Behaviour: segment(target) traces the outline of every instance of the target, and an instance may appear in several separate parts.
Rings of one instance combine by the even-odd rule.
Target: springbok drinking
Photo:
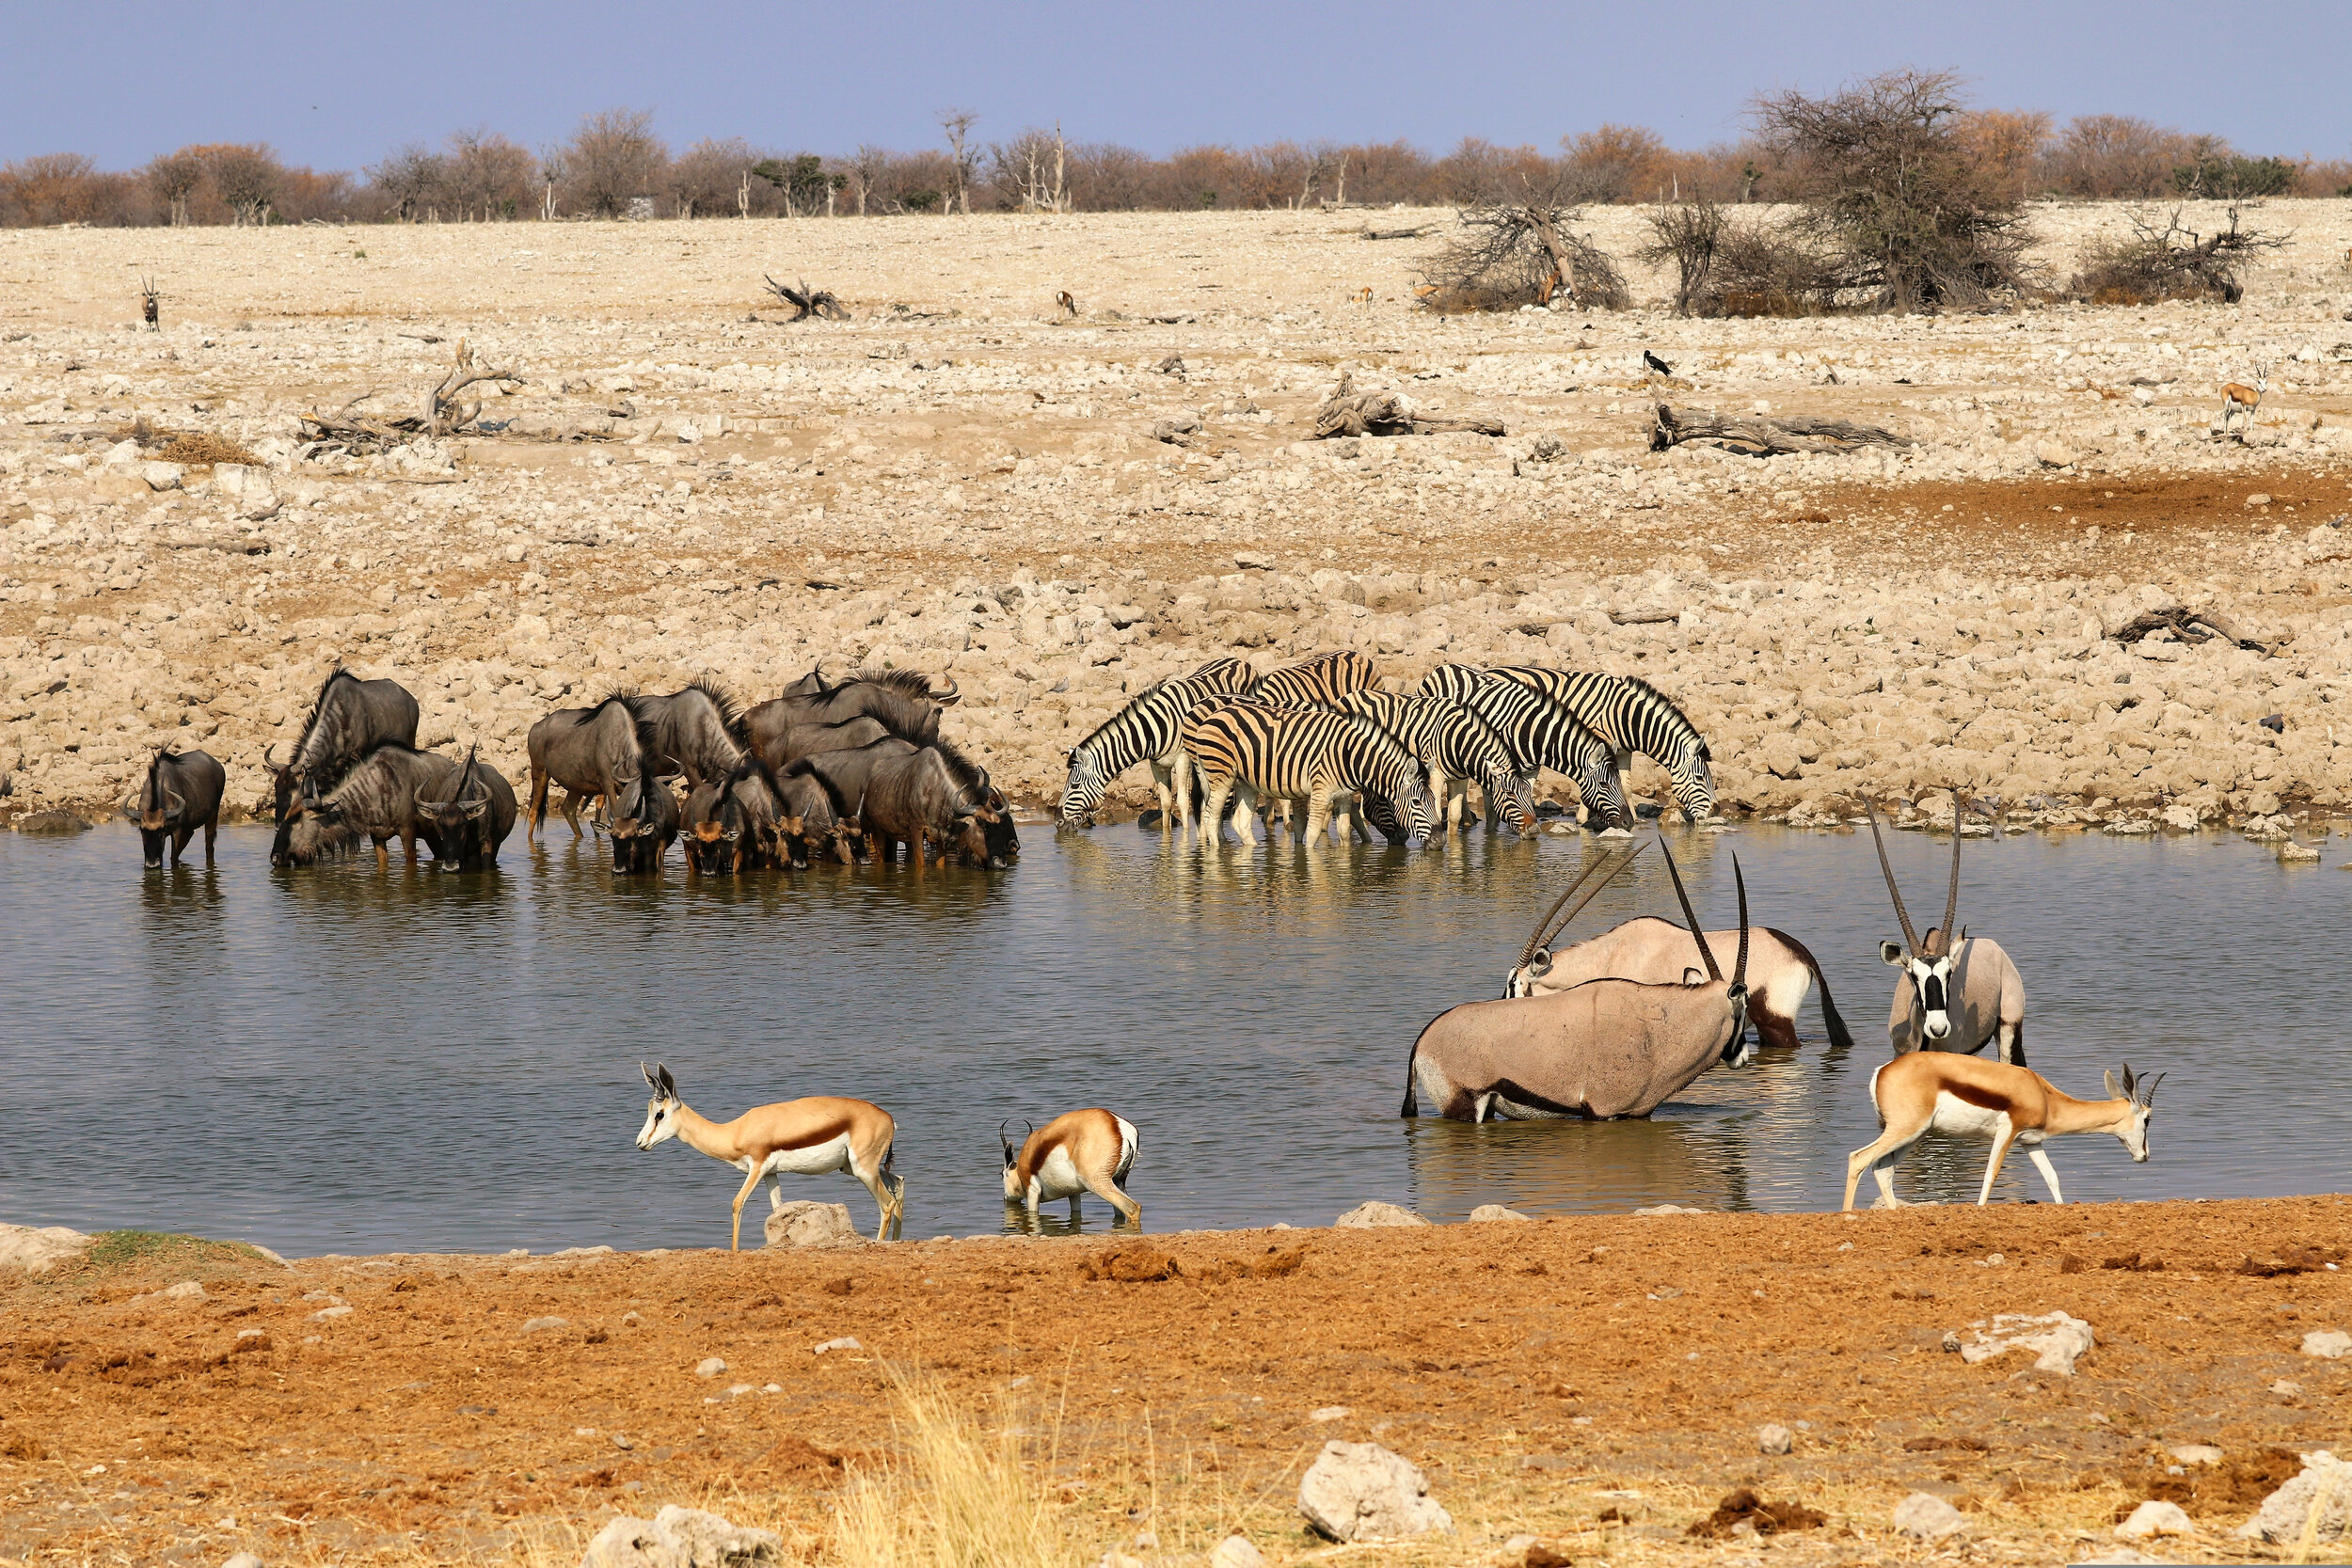
[[[636,1144],[644,1151],[672,1137],[747,1173],[734,1200],[731,1250],[739,1250],[741,1209],[763,1177],[775,1177],[774,1204],[782,1205],[782,1173],[824,1174],[847,1169],[876,1197],[880,1210],[876,1241],[884,1240],[903,1220],[905,1180],[892,1170],[895,1121],[888,1113],[866,1101],[841,1097],[812,1097],[754,1108],[723,1125],[700,1116],[682,1102],[666,1065],[641,1069],[653,1092]]]
[[[1843,1208],[1851,1212],[1862,1171],[1870,1168],[1880,1188],[1882,1207],[1897,1207],[1890,1170],[1905,1150],[1930,1132],[1989,1140],[1992,1148],[1977,1204],[1985,1205],[2010,1145],[2022,1144],[2045,1181],[2054,1203],[2064,1203],[2058,1177],[2042,1146],[2050,1136],[2106,1132],[2120,1139],[2136,1164],[2149,1159],[2148,1128],[2155,1088],[2165,1074],[2139,1081],[2126,1063],[2120,1083],[2113,1071],[2106,1074],[2106,1101],[2073,1099],[2028,1069],[1935,1053],[1916,1053],[1883,1065],[1872,1074],[1871,1094],[1883,1130],[1878,1139],[1849,1156]]]
[[[1005,1200],[1023,1205],[1026,1218],[1034,1223],[1041,1204],[1068,1198],[1072,1222],[1079,1221],[1081,1195],[1089,1191],[1111,1205],[1127,1224],[1140,1227],[1140,1206],[1120,1187],[1135,1163],[1138,1143],[1136,1126],[1104,1108],[1071,1110],[1028,1133],[1018,1151],[1005,1135],[1006,1124],[1000,1123]]]
[[[2021,974],[1998,942],[1954,932],[1960,869],[1960,803],[1956,797],[1952,865],[1944,921],[1921,938],[1915,930],[1891,871],[1875,811],[1866,807],[1883,876],[1902,931],[1904,942],[1881,942],[1882,961],[1901,971],[1889,1021],[1890,1042],[1897,1056],[1922,1050],[1973,1054],[1994,1040],[2000,1062],[2025,1067],[2023,1038],[2026,999]]]

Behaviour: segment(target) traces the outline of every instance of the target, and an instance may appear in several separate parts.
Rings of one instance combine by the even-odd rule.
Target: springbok
[[[1929,1132],[1990,1140],[1992,1148],[1977,1204],[1984,1206],[2011,1143],[2023,1145],[2044,1180],[2054,1203],[2064,1203],[2057,1175],[2042,1146],[2053,1135],[2106,1132],[2119,1138],[2137,1164],[2149,1158],[2148,1131],[2154,1091],[2165,1074],[2142,1082],[2125,1063],[2120,1082],[2111,1070],[2105,1075],[2106,1101],[2074,1100],[2028,1069],[1936,1053],[1916,1053],[1881,1066],[1872,1075],[1871,1093],[1883,1130],[1878,1139],[1849,1156],[1843,1208],[1851,1212],[1861,1172],[1870,1168],[1879,1186],[1882,1207],[1897,1207],[1890,1170],[1901,1154]]]
[[[2243,414],[2245,429],[2249,431],[2261,401],[2267,390],[2267,362],[2257,368],[2251,388],[2237,382],[2227,383],[2222,389],[2223,404],[2217,428],[2224,435],[2228,433],[2232,417]],[[2244,430],[2239,436],[2243,441]]]
[[[1568,948],[1554,950],[1550,944],[1578,911],[1555,923],[1553,918],[1581,883],[1580,878],[1538,921],[1506,982],[1505,997],[1524,997],[1562,991],[1597,978],[1616,977],[1658,984],[1678,982],[1688,965],[1687,932],[1670,921],[1652,916],[1638,917]],[[1816,958],[1801,942],[1773,927],[1755,929],[1749,959],[1749,1015],[1762,1047],[1788,1049],[1799,1046],[1795,1019],[1810,986],[1820,984],[1823,1020],[1833,1050],[1851,1051],[1853,1041]],[[1719,963],[1734,960],[1741,933],[1735,928],[1706,931],[1705,940]]]
[[[667,1066],[640,1069],[653,1092],[636,1145],[643,1151],[673,1137],[747,1174],[734,1200],[731,1250],[739,1250],[740,1211],[764,1176],[776,1178],[771,1204],[783,1204],[782,1174],[827,1174],[846,1169],[875,1196],[881,1212],[875,1240],[883,1241],[903,1220],[905,1180],[892,1170],[895,1121],[888,1113],[864,1100],[840,1097],[812,1097],[754,1108],[723,1125],[703,1117],[682,1103]]]
[[[1875,811],[1865,803],[1883,877],[1902,931],[1904,942],[1881,942],[1882,961],[1901,972],[1889,1020],[1890,1042],[1897,1056],[1923,1050],[1974,1054],[1992,1040],[2000,1062],[2024,1067],[2025,990],[2017,968],[1997,942],[1960,931],[1956,944],[1952,939],[1959,884],[1962,803],[1956,795],[1952,864],[1944,922],[1920,939],[1910,920],[1889,864]]]
[[[1000,1123],[1005,1200],[1022,1205],[1029,1221],[1036,1220],[1040,1204],[1069,1198],[1072,1222],[1079,1221],[1081,1195],[1089,1191],[1114,1207],[1126,1223],[1140,1227],[1140,1207],[1119,1184],[1128,1177],[1139,1145],[1136,1126],[1104,1108],[1071,1110],[1028,1133],[1017,1151],[1005,1134],[1006,1123]]]
[[[1442,1117],[1478,1122],[1499,1113],[1516,1118],[1643,1118],[1717,1061],[1741,1067],[1754,1058],[1746,1041],[1748,927],[1744,882],[1734,857],[1742,935],[1732,976],[1727,982],[1709,946],[1692,937],[1708,978],[1660,985],[1605,977],[1549,995],[1463,1004],[1426,1025],[1412,1048],[1401,1117],[1418,1117],[1418,1095],[1426,1095]],[[1667,863],[1692,934],[1700,929],[1669,850]],[[1630,851],[1617,859],[1587,900],[1633,859]]]

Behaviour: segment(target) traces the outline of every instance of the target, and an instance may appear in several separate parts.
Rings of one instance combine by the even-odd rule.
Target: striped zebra
[[[1433,797],[1442,808],[1442,823],[1449,830],[1458,826],[1466,804],[1469,784],[1474,780],[1484,785],[1489,816],[1500,815],[1519,834],[1533,831],[1534,824],[1531,779],[1518,772],[1507,744],[1487,721],[1459,703],[1363,690],[1345,694],[1334,707],[1372,718],[1419,758],[1426,769]]]
[[[1709,749],[1696,727],[1669,698],[1643,679],[1595,673],[1571,673],[1538,667],[1498,667],[1488,673],[1540,690],[1565,706],[1613,747],[1622,792],[1622,776],[1635,752],[1650,757],[1668,769],[1672,792],[1688,819],[1695,822],[1712,814],[1714,795]]]
[[[1378,676],[1371,659],[1359,652],[1345,650],[1320,655],[1260,676],[1248,689],[1249,696],[1269,705],[1295,707],[1331,704],[1349,691],[1374,688]]]
[[[1222,816],[1229,799],[1239,791],[1246,808],[1234,816],[1234,825],[1245,845],[1258,842],[1247,806],[1258,797],[1304,798],[1306,820],[1296,838],[1301,845],[1319,841],[1328,831],[1334,796],[1352,790],[1380,796],[1396,804],[1406,834],[1425,839],[1436,833],[1435,806],[1416,758],[1375,722],[1362,716],[1313,709],[1272,708],[1248,702],[1204,704],[1185,719],[1182,742],[1200,774],[1207,799],[1200,820],[1203,846],[1221,840]]]
[[[1162,813],[1163,828],[1183,824],[1190,814],[1191,783],[1189,763],[1179,744],[1179,730],[1185,712],[1198,701],[1244,689],[1254,677],[1249,664],[1237,659],[1220,657],[1182,676],[1157,683],[1137,696],[1073,749],[1058,816],[1061,825],[1075,828],[1089,825],[1114,777],[1141,761],[1150,763]]]
[[[1502,679],[1472,666],[1450,664],[1435,667],[1421,682],[1419,695],[1459,703],[1484,718],[1505,739],[1518,772],[1532,779],[1538,768],[1549,768],[1568,777],[1577,786],[1587,816],[1599,815],[1608,827],[1630,830],[1633,823],[1609,743],[1583,724],[1571,710],[1534,688]]]

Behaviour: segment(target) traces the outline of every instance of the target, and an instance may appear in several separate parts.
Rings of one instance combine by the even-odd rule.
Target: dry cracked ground
[[[927,1377],[990,1424],[1011,1422],[1072,1568],[1115,1550],[1174,1568],[1239,1528],[1277,1564],[1318,1555],[1295,1509],[1300,1474],[1327,1439],[1377,1442],[1422,1466],[1454,1534],[1357,1554],[1406,1565],[1546,1563],[1512,1539],[1533,1535],[1559,1559],[1621,1564],[2053,1563],[2117,1553],[2116,1525],[2150,1497],[2178,1503],[2195,1531],[2134,1547],[2166,1560],[2293,1560],[2294,1547],[2233,1535],[2308,1449],[2341,1442],[2352,1359],[2309,1354],[2346,1325],[2346,1199],[1901,1210],[1855,1215],[1585,1217],[1419,1228],[1275,1230],[1089,1240],[977,1238],[826,1250],[321,1258],[278,1267],[229,1245],[107,1242],[82,1261],[0,1286],[0,1562],[211,1563],[250,1549],[271,1563],[570,1562],[606,1519],[678,1501],[781,1531],[794,1560],[830,1560],[835,1498],[896,1453],[892,1375]],[[1974,1362],[1945,1348],[1999,1314],[2063,1311],[2088,1323],[2095,1343],[2063,1374],[2017,1351]],[[1789,1531],[1703,1533],[1719,1502],[1741,1488],[1822,1516]],[[1891,1513],[1919,1491],[1960,1510],[1959,1532],[1931,1544],[1896,1534]],[[1769,1425],[1790,1433],[1787,1454],[1758,1451]]]
[[[2246,303],[1900,319],[1681,322],[1657,309],[1443,319],[1411,308],[1413,264],[1435,241],[1368,241],[1360,214],[1276,214],[213,230],[8,231],[0,249],[0,810],[111,809],[154,746],[200,745],[228,764],[234,809],[261,797],[263,750],[290,739],[319,680],[337,663],[404,680],[423,702],[425,744],[472,744],[514,777],[533,719],[620,685],[659,690],[707,671],[752,701],[814,664],[897,663],[953,673],[968,695],[947,726],[1023,801],[1051,802],[1068,746],[1151,680],[1230,650],[1265,665],[1325,648],[1363,648],[1402,681],[1442,660],[1535,661],[1642,674],[1676,695],[1711,738],[1724,809],[1821,818],[1961,785],[2023,824],[2312,836],[2352,795],[2352,622],[2351,203],[2270,202],[2249,220],[2290,238],[2250,278]],[[412,413],[463,341],[528,378],[485,399],[480,432],[361,461],[298,457],[296,416],[347,407]],[[1645,450],[1653,404],[1858,418],[1915,441],[1899,451],[1758,460],[1700,446]],[[1500,417],[1509,434],[1309,442],[1311,412],[1343,371],[1435,412]],[[124,440],[136,422],[242,443],[257,465],[166,465]],[[2126,212],[2092,205],[2040,214],[2051,276]],[[2268,364],[2272,388],[2245,441],[2211,439],[2221,384]],[[2171,633],[2116,639],[2142,610],[2220,614],[2258,649]],[[854,319],[787,325],[763,274],[838,291]],[[164,291],[164,330],[135,329],[140,277]],[[1638,213],[1591,218],[1620,254],[1638,242]]]

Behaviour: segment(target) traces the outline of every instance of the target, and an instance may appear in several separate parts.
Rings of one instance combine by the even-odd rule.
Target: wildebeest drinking
[[[264,764],[275,775],[275,817],[282,830],[294,796],[315,802],[376,745],[389,742],[414,748],[421,712],[416,699],[398,682],[389,679],[362,680],[339,667],[326,677],[286,763],[278,764],[265,752]]]
[[[124,815],[138,826],[142,836],[144,863],[151,869],[163,866],[167,848],[171,863],[178,864],[191,837],[199,827],[203,830],[206,863],[212,863],[226,777],[222,765],[202,750],[175,753],[161,749],[154,754],[139,791],[125,802]]]

